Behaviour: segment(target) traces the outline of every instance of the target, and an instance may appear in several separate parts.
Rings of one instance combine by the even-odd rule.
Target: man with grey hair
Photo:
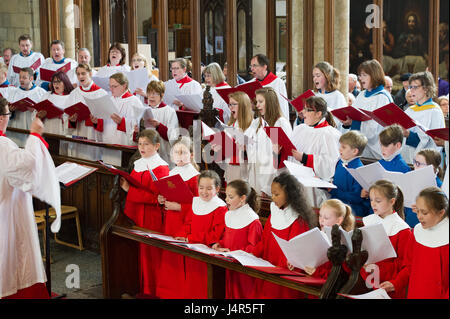
[[[358,79],[357,75],[350,73],[348,76],[348,92],[354,94],[352,95],[356,98],[360,92],[357,87]]]
[[[3,51],[3,55],[0,59],[3,59],[3,63],[7,65],[9,68],[9,63],[12,57],[15,53],[15,51],[11,48],[5,48]]]
[[[392,93],[393,85],[393,81],[391,77],[387,76],[385,76],[386,85],[385,86],[386,91],[388,91],[391,95]]]

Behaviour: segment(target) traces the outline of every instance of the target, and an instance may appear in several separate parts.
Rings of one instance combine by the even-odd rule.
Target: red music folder
[[[449,141],[449,128],[441,128],[439,129],[435,129],[429,130],[425,132],[426,134],[433,138],[438,138],[442,139],[446,141]]]
[[[126,172],[116,168],[114,166],[107,164],[102,161],[98,161],[99,163],[109,171],[115,175],[118,175],[122,177],[131,185],[137,188],[141,189],[148,190],[148,188],[140,183],[139,181],[132,176]]]
[[[229,94],[237,92],[243,92],[247,94],[249,96],[250,100],[253,100],[256,96],[255,92],[259,89],[263,88],[263,87],[260,82],[256,80],[239,85],[233,88],[224,88],[220,89],[219,87],[216,91],[222,97],[227,104],[229,104]]]
[[[307,90],[302,94],[292,101],[282,95],[297,111],[297,112],[301,112],[303,110],[305,103],[306,100],[310,97],[315,96],[314,92],[311,90]]]
[[[188,186],[183,180],[178,173],[177,175],[166,177],[154,182],[155,186],[157,187],[160,194],[165,197],[167,201],[188,204],[192,203],[193,195]]]
[[[41,68],[40,70],[40,74],[41,80],[48,82],[51,82],[51,79],[54,74],[61,71],[65,73],[67,73],[71,68],[71,63],[69,62],[60,68],[56,70],[52,70]]]
[[[40,111],[46,111],[47,113],[45,117],[45,118],[49,119],[58,118],[65,113],[64,112],[63,110],[55,106],[52,102],[47,99],[41,102],[34,105],[33,106],[34,109],[39,112]]]
[[[41,66],[41,59],[39,58],[30,66],[29,67],[35,71]],[[20,68],[22,67],[13,66],[13,71],[18,74],[22,68],[26,68],[24,67]]]
[[[70,116],[71,116],[76,113],[77,115],[78,113],[78,117],[77,121],[83,121],[89,118],[90,118],[90,114],[91,114],[89,109],[84,103],[80,102],[79,102],[65,109],[64,112]]]
[[[234,139],[224,131],[213,134],[207,137],[212,145],[217,145],[221,147],[219,152],[217,152],[216,157],[216,161],[222,161],[226,159],[233,159],[233,163],[234,162],[238,161],[239,155],[239,149]]]
[[[409,129],[418,125],[409,116],[394,103],[389,104],[384,106],[372,112],[360,109],[365,113],[382,126],[384,127],[389,126],[395,124],[399,124],[405,129]]]
[[[22,112],[25,112],[29,110],[29,108],[33,108],[33,107],[35,104],[35,102],[29,98],[27,97],[23,99],[22,99],[11,104],[11,106],[13,106],[18,110]]]
[[[336,117],[343,122],[347,120],[347,117],[354,121],[358,121],[362,122],[367,121],[373,119],[365,113],[358,109],[351,106],[347,106],[347,107],[336,109],[331,111],[332,114]]]
[[[264,130],[274,145],[277,144],[282,147],[281,153],[285,152],[284,157],[289,156],[293,156],[292,151],[292,150],[296,150],[296,148],[293,144],[292,142],[287,136],[281,127],[264,127]]]

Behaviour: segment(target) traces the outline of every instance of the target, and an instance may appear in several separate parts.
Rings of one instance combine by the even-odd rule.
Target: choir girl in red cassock
[[[242,180],[235,180],[227,184],[226,193],[226,200],[229,211],[225,214],[225,224],[226,226],[224,235],[220,241],[213,246],[214,249],[224,252],[242,250],[251,253],[256,245],[261,240],[263,228],[258,215],[256,212],[259,208],[256,191],[246,182]],[[251,298],[255,287],[255,279],[243,274],[228,270],[226,272],[226,298],[231,299],[238,299]]]
[[[392,245],[396,252],[397,257],[384,260],[376,263],[379,270],[379,281],[392,298],[406,298],[406,292],[400,283],[402,277],[398,275],[403,264],[411,234],[410,226],[404,221],[403,202],[403,195],[399,187],[387,180],[380,180],[371,186],[369,193],[371,205],[374,213],[363,218],[364,226],[381,223],[390,239]],[[365,280],[369,274],[366,270],[369,265],[366,265],[361,271],[361,275]]]
[[[321,230],[324,231],[324,227],[332,227],[336,224],[340,226],[344,230],[348,232],[354,229],[355,223],[355,219],[352,213],[351,207],[336,199],[331,199],[324,202],[321,206],[319,214],[319,225]],[[307,274],[317,278],[327,279],[333,265],[330,261],[329,261],[324,264],[316,268],[307,267],[306,266],[304,270]],[[288,268],[292,271],[294,267],[288,263]],[[348,266],[347,268],[345,264],[343,266],[345,270],[349,272]]]
[[[404,280],[402,284],[407,285],[409,280],[407,299],[449,299],[449,223],[448,198],[442,190],[436,187],[431,187],[420,192],[416,202],[416,211],[420,223],[415,226],[413,232],[406,256],[405,266],[402,270]]]
[[[199,243],[211,246],[218,242],[224,233],[225,225],[225,214],[227,210],[226,204],[217,195],[220,190],[221,182],[220,178],[216,172],[212,171],[203,171],[198,178],[198,189],[199,197],[194,197],[192,207],[186,214],[186,221],[182,228],[177,234],[176,239],[183,240],[190,243]],[[185,274],[184,298],[193,299],[203,299],[207,298],[207,264],[188,257],[186,257],[184,270]]]
[[[162,211],[158,201],[158,191],[153,183],[155,177],[159,179],[169,175],[169,168],[167,163],[161,159],[158,153],[160,142],[159,134],[153,130],[144,130],[139,134],[138,146],[141,157],[142,158],[134,162],[134,168],[131,175],[147,188],[145,189],[138,188],[129,184],[125,179],[121,178],[121,187],[128,193],[125,206],[125,214],[135,222],[138,227],[160,232],[162,231]],[[140,272],[141,294],[155,296],[156,280],[155,274],[159,266],[160,254],[160,249],[146,245],[141,244],[140,249]]]
[[[285,172],[283,172],[273,180],[271,187],[272,195],[271,214],[265,224],[262,239],[256,246],[253,251],[254,255],[264,259],[276,266],[287,268],[287,260],[275,239],[272,233],[287,241],[315,227],[317,223],[317,218],[306,195],[304,186],[293,176]],[[277,285],[260,279],[256,279],[256,284],[253,298],[272,299],[282,298],[285,299],[296,299],[305,296],[301,292]]]
[[[179,271],[180,267],[183,268],[184,262],[184,256],[166,250],[162,250],[160,269],[158,273],[157,297],[167,299],[176,299],[183,298],[183,287],[185,275],[183,271]],[[194,196],[198,197],[198,176],[199,174],[198,167],[193,160],[193,145],[189,137],[181,137],[172,145],[171,156],[172,161],[176,166],[170,172],[170,177],[179,174]],[[163,213],[163,231],[166,235],[175,236],[185,223],[186,213],[190,210],[192,203],[187,203],[169,202],[160,194],[158,198],[159,203],[165,206]]]

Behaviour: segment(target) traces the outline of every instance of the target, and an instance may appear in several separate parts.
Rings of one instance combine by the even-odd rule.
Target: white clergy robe
[[[75,83],[77,82],[77,78],[75,73],[69,71],[75,70],[78,65],[78,63],[72,59],[68,58],[63,58],[61,61],[57,62],[52,58],[47,58],[44,62],[41,68],[53,71],[57,71],[59,69],[63,67],[67,64],[70,63],[70,70],[65,74],[68,76],[71,83]],[[45,81],[41,78],[41,73],[39,73],[37,79],[36,84],[46,89],[48,89],[49,82]]]
[[[165,97],[169,96],[182,95],[199,95],[203,96],[203,90],[200,84],[186,75],[184,78],[179,81],[177,81],[174,79],[165,82]],[[180,108],[174,104],[169,104],[165,98],[163,101],[171,106],[176,110]]]
[[[11,85],[16,86],[14,87],[19,87],[20,83],[19,82],[19,69],[23,68],[30,67],[39,60],[41,61],[41,65],[44,63],[45,59],[43,55],[39,52],[34,52],[32,51],[30,55],[25,57],[20,53],[16,54],[11,57],[10,63],[8,69],[7,78]],[[35,72],[39,72],[40,65],[35,71]]]

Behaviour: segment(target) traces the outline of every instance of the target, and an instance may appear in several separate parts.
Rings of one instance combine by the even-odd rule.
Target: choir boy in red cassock
[[[162,252],[160,269],[158,273],[157,297],[167,299],[176,299],[183,298],[183,288],[185,276],[184,271],[180,271],[184,264],[184,256],[164,250]],[[193,161],[193,145],[189,137],[181,137],[173,144],[171,152],[171,157],[176,166],[171,170],[169,175],[172,176],[179,174],[194,196],[198,197],[198,174],[199,176],[198,166]],[[186,213],[190,210],[192,203],[184,203],[170,202],[160,194],[158,198],[159,203],[165,206],[163,213],[163,231],[166,235],[175,236],[184,225],[186,217]]]
[[[225,214],[227,210],[226,204],[217,195],[220,190],[221,182],[220,178],[216,172],[212,171],[203,171],[198,178],[198,189],[199,197],[194,197],[192,205],[192,209],[187,212],[185,223],[182,228],[177,234],[176,239],[183,240],[190,243],[199,243],[211,246],[220,241],[225,229]],[[184,269],[185,273],[184,298],[193,299],[203,299],[207,298],[207,264],[187,257],[186,256]]]
[[[256,191],[246,182],[242,180],[235,180],[227,184],[226,195],[226,200],[229,211],[225,214],[225,232],[221,240],[212,247],[222,252],[226,252],[240,250],[251,253],[256,245],[261,240],[263,228],[258,215],[255,211],[259,210]],[[226,298],[231,299],[240,299],[251,298],[255,288],[255,279],[246,275],[228,270],[226,272]]]
[[[369,190],[371,204],[374,214],[362,218],[365,226],[380,223],[382,224],[396,252],[397,257],[384,260],[376,263],[379,269],[380,279],[379,283],[383,283],[383,287],[389,287],[387,290],[392,298],[403,299],[406,297],[406,289],[399,283],[401,277],[399,273],[404,261],[409,241],[410,243],[411,232],[410,228],[404,220],[403,203],[403,195],[400,189],[388,180],[379,180]],[[361,271],[361,275],[365,280],[369,274],[366,270],[368,266],[366,265]]]
[[[272,233],[285,240],[289,240],[315,227],[317,223],[317,218],[311,207],[303,186],[295,177],[285,172],[283,172],[273,180],[271,188],[272,193],[271,214],[265,224],[262,239],[256,246],[253,251],[254,255],[264,259],[276,266],[287,268],[287,260],[275,239]],[[305,296],[301,292],[287,288],[259,279],[257,279],[253,298],[270,299],[296,299]]]
[[[145,130],[140,133],[138,147],[142,158],[134,162],[134,168],[131,174],[132,177],[141,182],[145,189],[138,188],[131,185],[124,179],[121,179],[121,187],[128,193],[125,206],[125,214],[135,222],[136,226],[158,232],[162,232],[162,211],[158,201],[158,191],[153,183],[155,178],[159,179],[169,175],[169,168],[167,163],[159,156],[158,151],[160,143],[160,138],[158,133],[153,130]],[[141,244],[140,249],[140,272],[141,294],[148,296],[155,296],[156,282],[156,271],[158,270],[161,253],[160,249],[146,245]]]
[[[404,265],[401,274],[403,286],[408,285],[407,299],[449,299],[449,225],[448,198],[442,190],[436,187],[431,187],[420,192],[416,202],[416,210],[418,217],[420,223],[415,226],[409,243]],[[389,289],[382,284],[381,288]]]

